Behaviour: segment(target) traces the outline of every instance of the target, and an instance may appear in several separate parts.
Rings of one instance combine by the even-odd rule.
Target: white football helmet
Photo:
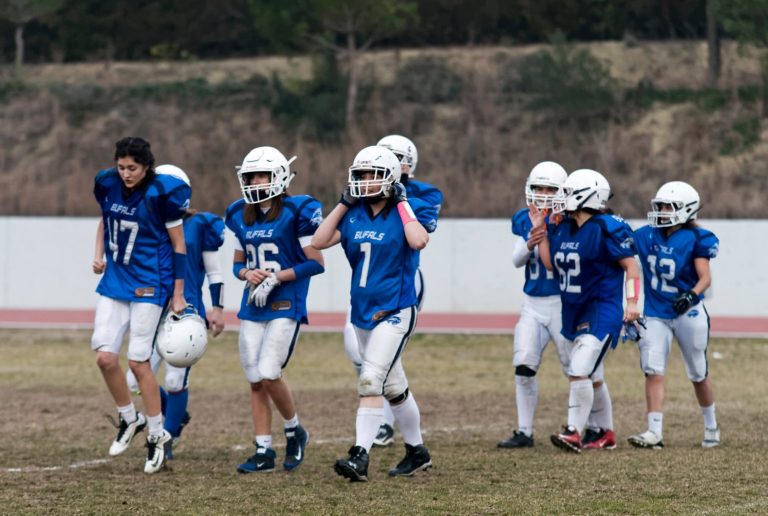
[[[606,208],[607,203],[611,196],[610,185],[604,176],[595,170],[587,169],[580,169],[571,173],[567,178],[563,186],[565,194],[565,210],[571,212],[586,208],[598,210],[602,210]]]
[[[414,143],[409,139],[400,135],[389,135],[382,138],[376,145],[385,147],[391,150],[395,155],[403,166],[408,166],[407,176],[412,177],[417,166],[418,160],[418,152]]]
[[[528,205],[534,205],[540,209],[552,209],[553,212],[558,213],[563,211],[565,207],[565,196],[563,187],[568,175],[564,168],[555,162],[549,161],[545,161],[536,165],[531,171],[526,182],[525,189],[526,201]],[[535,193],[532,188],[536,186],[546,187],[558,189],[554,194]]]
[[[282,194],[288,187],[295,174],[290,172],[290,164],[296,159],[295,155],[289,160],[278,150],[273,147],[265,146],[252,149],[245,157],[241,166],[236,167],[242,193],[246,203],[255,204]],[[269,183],[250,185],[248,179],[249,174],[257,172],[267,172],[272,174]]]
[[[400,180],[401,170],[400,162],[393,152],[385,147],[377,146],[369,146],[358,152],[349,171],[348,183],[352,197],[365,197],[388,196],[393,183]],[[376,174],[372,180],[360,180],[360,172],[372,171]]]
[[[154,170],[159,174],[171,175],[180,179],[186,183],[187,185],[191,187],[190,181],[186,173],[180,168],[174,165],[166,164],[155,167],[157,168]]]
[[[170,311],[161,322],[156,338],[156,345],[159,353],[167,363],[175,367],[187,368],[193,365],[201,359],[207,347],[207,331],[205,323],[194,308],[190,304],[183,314],[176,314]]]
[[[660,187],[651,203],[651,210],[648,214],[648,218],[649,224],[653,227],[668,227],[688,222],[697,218],[697,214],[701,207],[699,194],[692,186],[684,182],[678,181],[675,181],[666,183]],[[673,211],[662,211],[661,207],[664,203],[673,206]]]

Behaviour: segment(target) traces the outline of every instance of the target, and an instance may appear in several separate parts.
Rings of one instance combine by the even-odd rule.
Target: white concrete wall
[[[98,218],[18,217],[0,217],[0,308],[33,308],[86,309],[95,307],[95,288],[99,277],[90,272]],[[513,268],[509,259],[512,243],[509,221],[504,219],[443,219],[426,250],[422,254],[422,264],[427,286],[425,310],[432,312],[481,313],[514,313],[519,309],[523,280],[522,270]],[[720,256],[712,262],[714,285],[707,307],[712,316],[768,316],[768,269],[765,258],[768,254],[768,220],[704,220],[701,225],[715,232],[721,240]],[[349,268],[339,246],[326,252],[326,273],[311,280],[309,310],[327,312],[345,312],[348,304]],[[230,233],[225,244],[222,259],[226,279],[225,302],[227,310],[237,310],[242,284],[231,276],[232,238]]]

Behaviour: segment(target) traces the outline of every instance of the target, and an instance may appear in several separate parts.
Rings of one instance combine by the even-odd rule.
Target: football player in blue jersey
[[[562,304],[562,334],[570,342],[570,354],[567,374],[570,382],[567,425],[562,432],[551,435],[552,444],[569,451],[580,452],[585,446],[582,437],[591,415],[593,425],[600,430],[591,431],[588,442],[590,449],[611,449],[616,446],[610,396],[604,381],[604,359],[608,350],[616,345],[624,322],[631,323],[640,317],[637,302],[640,290],[639,269],[636,262],[632,231],[623,219],[605,212],[610,193],[609,182],[595,170],[581,169],[570,174],[564,183],[566,217],[539,245],[541,259],[547,269],[555,271],[558,277]],[[543,214],[534,220],[534,228],[544,224]],[[623,295],[626,282],[626,308],[623,308]]]
[[[224,242],[224,220],[219,216],[189,208],[182,219],[187,253],[187,268],[185,276],[185,298],[206,322],[214,337],[218,336],[225,327],[223,316],[223,277],[219,250]],[[173,459],[173,448],[177,446],[183,429],[190,421],[188,410],[190,368],[175,367],[165,363],[164,386],[160,390],[164,420],[164,427],[172,436],[171,446],[166,447],[167,459]],[[186,173],[178,167],[166,164],[156,167],[157,174],[167,174],[179,178],[190,186],[190,181]],[[202,287],[207,276],[212,306],[208,311],[203,302]],[[155,347],[151,360],[152,371],[156,374],[162,362],[162,358]],[[129,369],[127,376],[129,388],[135,392],[141,392],[133,374]]]
[[[663,448],[662,417],[662,406],[664,398],[664,376],[673,337],[677,338],[688,377],[691,381],[704,419],[704,438],[701,444],[705,449],[720,445],[720,431],[716,422],[713,388],[709,377],[706,353],[709,337],[709,317],[703,303],[704,293],[711,283],[710,260],[718,255],[719,240],[713,233],[697,226],[695,220],[701,207],[699,195],[693,187],[684,182],[674,181],[663,185],[651,202],[652,211],[648,215],[649,224],[636,231],[635,243],[643,269],[645,298],[644,313],[647,318],[645,331],[641,330],[639,344],[642,369],[645,375],[648,429],[644,432],[630,437],[629,442],[636,447],[658,449]]]
[[[525,267],[525,285],[520,317],[514,331],[514,347],[513,364],[515,368],[516,403],[518,419],[518,426],[511,437],[498,443],[499,448],[525,448],[534,446],[533,421],[537,403],[538,391],[536,374],[540,366],[543,353],[550,339],[554,342],[563,370],[567,371],[568,359],[568,350],[565,338],[561,335],[562,322],[559,284],[552,271],[546,270],[539,257],[538,243],[543,240],[548,227],[553,227],[548,214],[544,224],[534,231],[531,219],[531,211],[545,210],[549,213],[562,211],[564,207],[563,185],[568,175],[563,167],[552,161],[538,163],[531,171],[525,185],[526,202],[529,207],[517,211],[512,219],[512,232],[516,237],[511,259],[516,268]]]
[[[155,473],[161,469],[165,461],[164,447],[172,438],[164,429],[159,388],[149,362],[152,352],[155,333],[165,306],[177,313],[185,310],[184,281],[186,269],[186,249],[181,219],[189,205],[191,191],[188,185],[175,177],[155,174],[154,159],[149,143],[143,139],[127,137],[117,142],[115,153],[116,167],[100,171],[95,179],[94,193],[102,212],[97,238],[93,271],[104,275],[97,288],[99,296],[91,345],[97,355],[97,363],[118,409],[120,423],[118,433],[109,450],[110,455],[115,456],[125,452],[136,433],[148,426],[146,473]],[[118,360],[123,338],[129,332],[128,357],[130,367],[137,379],[147,416],[136,411],[125,377]]]
[[[377,145],[390,149],[400,161],[401,169],[400,182],[405,186],[408,199],[419,199],[434,207],[438,215],[443,201],[443,196],[439,189],[425,182],[414,180],[413,176],[418,164],[418,150],[411,140],[400,135],[389,135],[382,138]],[[348,312],[343,334],[346,354],[353,364],[359,377],[362,361],[357,338],[351,319],[351,306]],[[386,447],[394,443],[394,415],[388,403],[385,399],[383,421],[373,442],[374,446]],[[423,305],[425,288],[421,269],[417,268],[415,279],[419,311]],[[431,227],[430,232],[435,230]]]
[[[237,173],[243,197],[228,207],[226,214],[226,225],[236,236],[233,274],[246,283],[238,316],[241,321],[239,337],[240,360],[251,389],[251,402],[256,452],[236,469],[242,473],[274,471],[276,454],[272,446],[271,426],[272,416],[270,400],[274,403],[284,420],[284,430],[287,441],[284,470],[293,470],[303,462],[309,435],[299,421],[291,391],[282,376],[282,371],[288,364],[297,341],[301,323],[307,323],[306,299],[311,276],[324,272],[323,254],[311,245],[311,238],[322,221],[322,208],[318,201],[307,195],[289,196],[287,190],[294,175],[290,170],[290,163],[281,152],[270,146],[254,148],[245,157]]]
[[[356,441],[347,458],[339,459],[334,466],[336,473],[353,481],[367,481],[369,453],[381,423],[384,400],[389,402],[405,442],[406,456],[397,466],[389,471],[389,476],[409,476],[432,466],[431,456],[423,443],[418,405],[409,389],[402,363],[402,353],[416,324],[418,300],[414,280],[418,263],[419,251],[428,244],[428,229],[436,226],[437,208],[418,199],[409,200],[404,185],[398,181],[401,175],[400,162],[388,148],[373,146],[363,149],[357,154],[349,171],[348,184],[339,201],[312,238],[313,246],[323,250],[340,242],[352,269],[351,294],[351,319],[359,344],[362,366],[358,381],[359,404],[356,421]]]

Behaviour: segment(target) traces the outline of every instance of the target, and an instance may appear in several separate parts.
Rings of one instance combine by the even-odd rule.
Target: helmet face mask
[[[550,209],[554,213],[559,213],[565,210],[565,197],[563,185],[567,178],[567,174],[564,168],[555,162],[547,161],[538,164],[532,169],[526,181],[525,190],[526,202],[529,206],[532,205],[539,209]],[[553,189],[553,192],[546,192],[537,191],[538,188]]]
[[[290,164],[296,159],[296,155],[287,161],[283,154],[275,148],[266,146],[253,149],[245,157],[242,164],[237,170],[238,179],[244,200],[250,204],[256,204],[280,195],[286,191],[295,174],[290,172]],[[250,184],[255,173],[266,173],[270,174],[269,180],[265,183]]]
[[[418,163],[418,152],[414,143],[409,139],[400,135],[389,135],[382,138],[376,145],[387,148],[393,152],[401,165],[401,171],[408,177],[413,176]]]
[[[386,148],[378,146],[365,147],[358,153],[349,169],[348,182],[351,197],[360,198],[385,197],[389,196],[392,184],[400,179],[401,175],[400,163],[392,151]],[[362,178],[368,173],[373,173],[371,178]]]
[[[190,367],[201,359],[207,348],[207,331],[205,323],[192,306],[188,305],[187,309],[181,314],[176,314],[170,311],[162,320],[156,336],[156,345],[158,352],[167,363],[175,367]]]
[[[651,210],[648,214],[649,225],[659,228],[676,226],[696,219],[698,212],[701,208],[700,199],[696,190],[686,182],[674,181],[665,184],[660,188],[651,203]]]

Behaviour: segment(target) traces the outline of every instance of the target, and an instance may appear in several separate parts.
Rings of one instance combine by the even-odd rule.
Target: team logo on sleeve
[[[322,208],[318,207],[314,212],[311,217],[310,224],[314,226],[319,226],[323,221]]]
[[[631,249],[634,243],[634,239],[631,237],[627,237],[620,245],[621,248],[626,249]]]
[[[719,252],[719,243],[718,243],[709,248],[708,253],[710,258],[716,258]]]

